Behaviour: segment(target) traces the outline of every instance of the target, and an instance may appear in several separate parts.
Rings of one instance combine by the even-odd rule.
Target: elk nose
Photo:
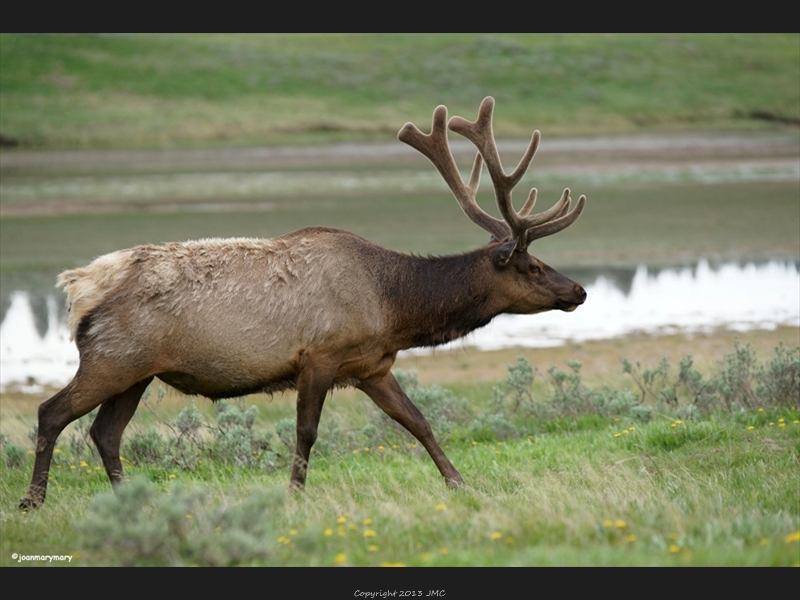
[[[580,296],[582,302],[586,300],[587,296],[587,294],[584,288],[578,284],[575,284],[574,290],[578,296]]]

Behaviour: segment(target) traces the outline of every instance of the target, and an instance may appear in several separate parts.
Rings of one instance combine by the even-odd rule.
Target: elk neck
[[[399,349],[424,346],[436,346],[464,336],[476,329],[484,326],[503,310],[493,301],[492,286],[494,270],[488,248],[481,248],[471,252],[455,256],[429,257],[410,256],[392,253],[388,260],[384,259],[383,268],[375,272],[393,324],[391,337]]]

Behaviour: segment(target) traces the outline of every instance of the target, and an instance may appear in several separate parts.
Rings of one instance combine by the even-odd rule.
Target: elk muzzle
[[[566,312],[572,312],[580,305],[584,303],[587,297],[587,294],[584,288],[579,284],[572,282],[572,293],[570,298],[563,299],[559,299],[556,308]]]

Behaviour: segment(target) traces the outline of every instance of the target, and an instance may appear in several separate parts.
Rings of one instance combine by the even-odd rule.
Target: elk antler
[[[413,123],[406,123],[399,131],[398,138],[423,154],[432,162],[447,183],[465,214],[476,224],[491,234],[498,240],[506,240],[512,232],[506,223],[485,212],[477,203],[475,197],[479,186],[482,164],[481,153],[476,155],[469,183],[465,185],[456,165],[449,146],[445,124],[447,117],[447,108],[441,104],[434,110],[430,135],[423,134]]]
[[[565,189],[559,201],[549,209],[531,216],[529,214],[536,202],[537,190],[532,188],[524,205],[518,212],[514,210],[511,198],[513,188],[517,185],[526,172],[538,148],[541,133],[536,130],[524,155],[511,175],[506,175],[502,166],[492,130],[492,118],[495,99],[487,96],[482,102],[477,120],[473,123],[459,116],[451,117],[448,127],[471,141],[478,148],[469,185],[465,186],[458,171],[451,153],[444,124],[447,114],[446,107],[440,106],[434,111],[432,133],[424,136],[412,123],[408,123],[399,131],[398,138],[421,152],[430,159],[442,175],[464,211],[471,220],[489,232],[498,240],[516,239],[516,249],[523,252],[532,241],[558,232],[573,223],[582,213],[585,203],[585,196],[580,197],[574,210],[569,212],[571,201],[569,189]],[[494,218],[478,206],[475,197],[480,179],[481,159],[485,161],[493,183],[496,199],[503,221]]]

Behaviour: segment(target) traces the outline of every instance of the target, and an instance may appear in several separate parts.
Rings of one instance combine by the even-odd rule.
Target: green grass
[[[466,488],[452,492],[445,489],[428,458],[391,450],[363,452],[326,460],[315,456],[305,493],[289,496],[285,491],[287,473],[256,474],[233,468],[209,467],[203,475],[129,467],[128,474],[155,482],[138,481],[130,495],[113,496],[97,466],[56,475],[44,509],[21,515],[13,504],[24,488],[30,464],[20,469],[3,469],[0,515],[3,531],[1,564],[9,566],[11,553],[74,554],[74,564],[204,564],[198,548],[180,549],[180,540],[197,544],[207,536],[225,538],[219,524],[234,523],[249,502],[256,504],[262,530],[251,532],[252,557],[243,563],[279,565],[379,565],[386,562],[408,565],[797,565],[800,547],[786,539],[800,527],[796,475],[800,426],[791,423],[784,429],[766,426],[750,430],[725,418],[683,424],[688,438],[682,445],[665,449],[651,440],[675,434],[665,419],[640,425],[622,440],[613,436],[624,424],[612,423],[600,430],[537,435],[533,444],[527,439],[493,443],[450,445],[447,451],[467,480]],[[147,516],[143,506],[179,506],[179,531],[150,533],[165,544],[162,550],[126,554],[125,547],[147,546],[148,540],[123,531],[166,516]],[[234,555],[205,559],[211,564],[228,564]],[[125,510],[141,515],[126,523],[119,517]]]
[[[286,488],[292,452],[275,437],[257,435],[259,449],[234,461],[223,445],[222,428],[236,435],[235,424],[256,411],[240,402],[215,415],[208,402],[198,403],[205,425],[197,459],[180,465],[172,460],[133,458],[131,439],[157,424],[173,445],[181,416],[172,400],[149,397],[135,418],[122,449],[130,482],[113,494],[97,458],[80,440],[88,420],[62,435],[52,468],[47,503],[38,511],[18,512],[16,502],[27,486],[33,454],[9,451],[20,439],[5,438],[0,471],[0,566],[13,565],[13,553],[71,555],[74,565],[107,565],[464,566],[637,565],[800,566],[800,496],[797,492],[797,468],[800,457],[800,409],[782,396],[774,399],[755,382],[775,377],[787,382],[796,398],[798,349],[780,349],[751,382],[764,406],[728,405],[719,397],[717,408],[697,412],[670,370],[666,381],[680,391],[678,404],[653,403],[645,413],[637,406],[584,406],[581,413],[544,415],[556,406],[540,384],[534,385],[532,403],[513,414],[484,391],[467,401],[439,388],[420,388],[408,374],[401,375],[405,388],[431,421],[449,457],[466,479],[463,489],[447,490],[427,454],[404,433],[398,433],[363,396],[344,394],[327,404],[313,452],[306,491],[289,495]],[[277,430],[291,412],[291,403],[282,398],[262,404],[252,432]],[[475,424],[510,415],[523,426],[498,435]],[[509,381],[523,382],[519,362],[509,370]],[[740,366],[724,363],[719,374],[743,373]],[[715,389],[723,395],[733,393],[722,386]],[[737,345],[734,354],[750,351]],[[546,411],[533,417],[526,410]]]
[[[798,35],[455,35],[40,35],[4,34],[0,39],[0,132],[29,148],[132,148],[245,145],[391,138],[405,121],[428,122],[432,106],[444,102],[452,111],[473,112],[482,97],[493,94],[504,108],[494,127],[500,135],[527,136],[535,125],[551,134],[565,134],[697,128],[765,127],[773,121],[797,123],[800,118],[800,77],[797,60]]]

